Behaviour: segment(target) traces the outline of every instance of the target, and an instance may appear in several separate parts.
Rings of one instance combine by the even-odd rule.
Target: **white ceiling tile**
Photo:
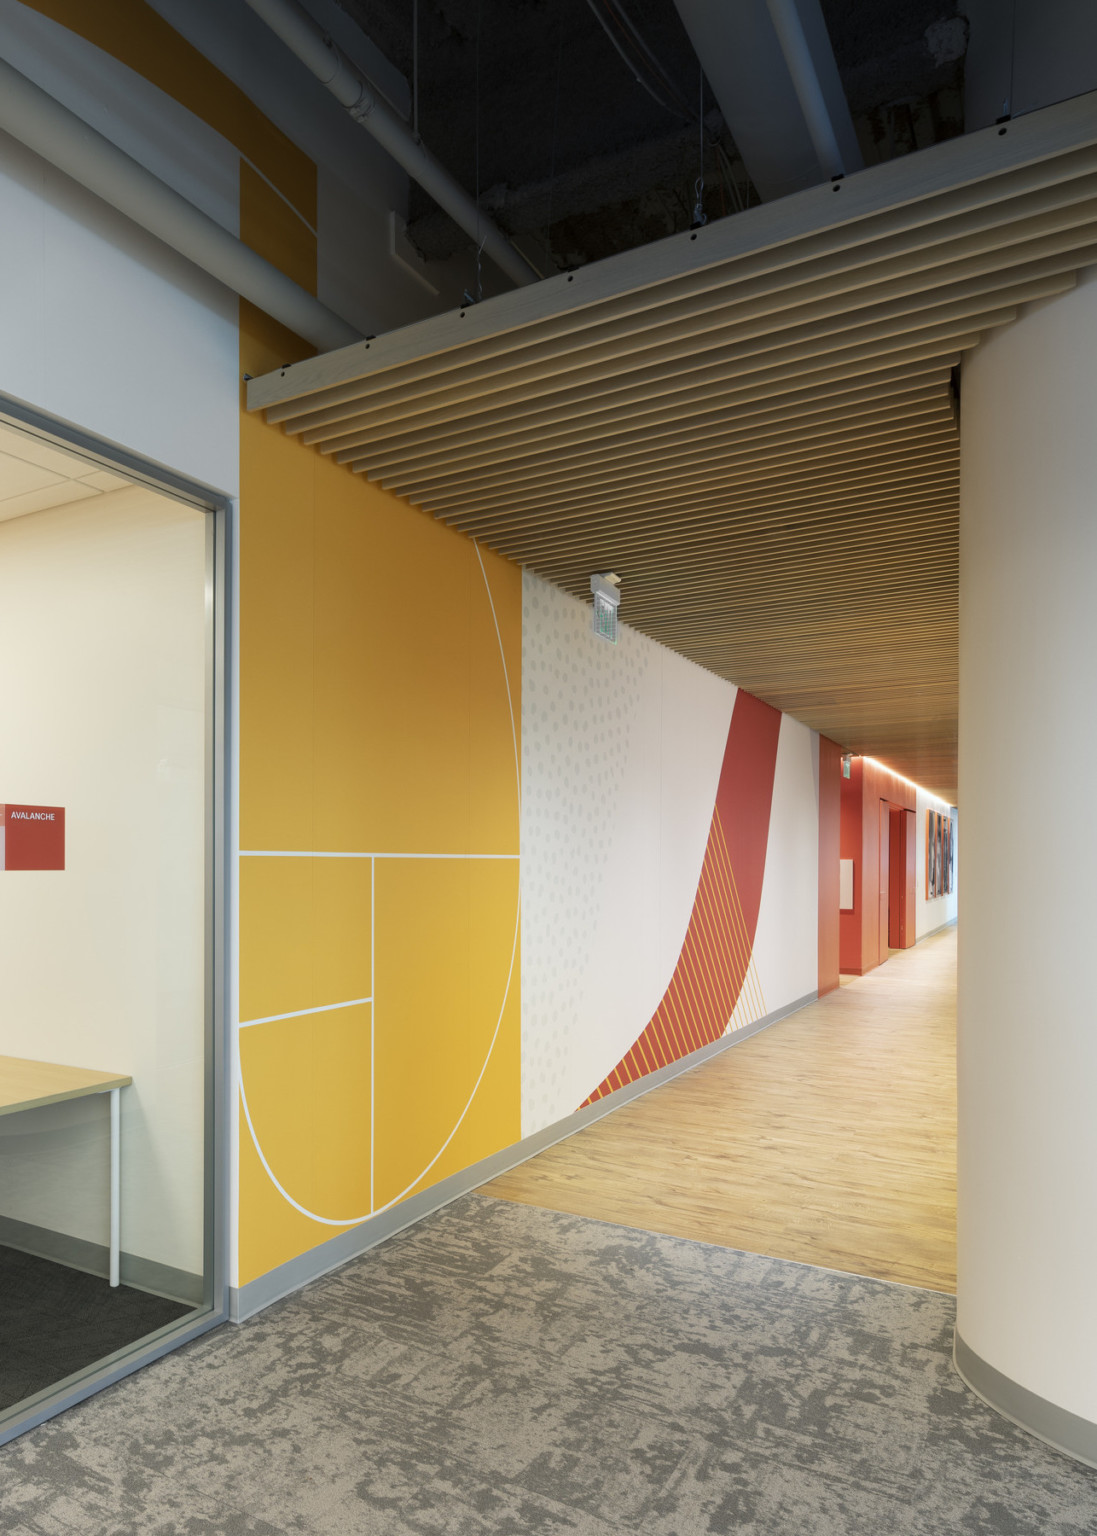
[[[52,509],[96,496],[98,492],[92,488],[75,481],[61,481],[0,502],[0,522],[6,521],[33,513]]]
[[[28,462],[15,458],[4,452],[0,452],[0,504],[13,496],[19,496],[43,487],[61,483],[67,478]]]
[[[84,459],[54,447],[28,434],[0,425],[0,452],[48,471],[59,477],[74,478],[85,474],[93,467]]]
[[[104,470],[97,470],[90,473],[79,475],[79,482],[90,487],[99,492],[104,492],[125,489],[134,483],[121,476]]]

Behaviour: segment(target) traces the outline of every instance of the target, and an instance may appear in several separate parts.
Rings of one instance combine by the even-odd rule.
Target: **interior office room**
[[[441,1533],[976,1532],[1067,1536],[1097,1530],[1093,1072],[1089,796],[1097,267],[1097,22],[1078,0],[743,0],[102,0],[0,0],[0,1525],[6,1533]]]

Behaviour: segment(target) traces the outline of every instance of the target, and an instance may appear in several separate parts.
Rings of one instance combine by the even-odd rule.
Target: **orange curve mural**
[[[779,711],[739,689],[735,701],[700,878],[685,938],[672,978],[652,1019],[626,1055],[579,1107],[582,1108],[720,1038],[728,1030],[762,1018],[766,1011],[753,955],[765,866],[781,716]]]

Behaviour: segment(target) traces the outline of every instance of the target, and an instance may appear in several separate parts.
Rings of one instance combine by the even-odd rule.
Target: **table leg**
[[[110,1247],[109,1251],[110,1277],[110,1287],[119,1286],[120,1254],[120,1089],[115,1088],[110,1091]]]

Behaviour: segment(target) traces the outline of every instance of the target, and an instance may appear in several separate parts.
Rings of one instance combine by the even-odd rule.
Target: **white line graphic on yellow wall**
[[[243,526],[241,714],[240,1284],[520,1137],[519,1020],[520,917],[518,680],[521,637],[520,571],[327,462],[268,435],[286,459],[270,472],[265,517],[281,504],[283,525]],[[248,593],[248,562],[283,558],[274,537],[292,551],[294,604],[276,603],[269,574]],[[407,629],[406,580],[411,570],[422,609]],[[282,483],[297,472],[325,480],[323,498],[314,487]],[[313,595],[306,611],[298,611],[302,588]]]

